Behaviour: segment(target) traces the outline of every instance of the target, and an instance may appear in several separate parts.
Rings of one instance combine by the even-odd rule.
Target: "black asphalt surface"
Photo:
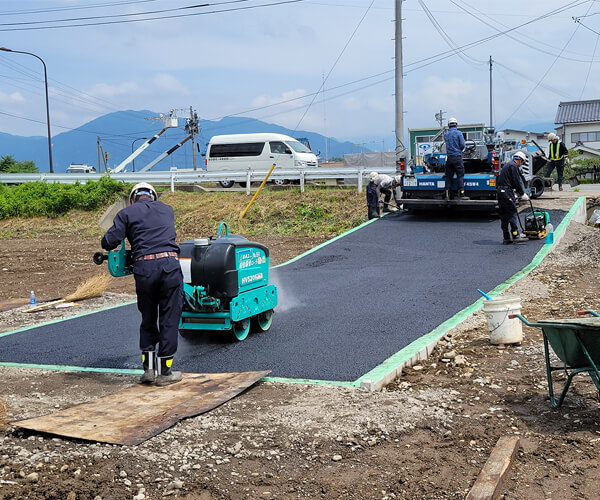
[[[480,298],[476,288],[489,291],[525,267],[543,245],[543,241],[532,241],[519,245],[503,245],[499,220],[494,218],[475,218],[471,215],[449,217],[391,214],[342,237],[294,262],[271,270],[271,281],[278,286],[279,304],[276,309],[271,329],[267,332],[251,334],[242,342],[229,342],[222,333],[202,334],[189,333],[180,341],[174,367],[187,372],[221,372],[255,370],[272,370],[271,376],[339,381],[354,381],[395,353]],[[138,329],[140,318],[136,305],[127,305],[35,328],[0,338],[0,362],[7,362],[111,368],[140,368],[140,354],[138,348]],[[551,210],[551,221],[556,228],[566,213]]]

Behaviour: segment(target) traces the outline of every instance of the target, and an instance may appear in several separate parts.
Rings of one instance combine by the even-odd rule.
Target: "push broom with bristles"
[[[43,304],[23,311],[24,312],[32,312],[58,304],[68,302],[74,302],[97,297],[101,295],[106,289],[112,278],[109,274],[101,273],[88,279],[78,286],[75,292],[61,299]]]

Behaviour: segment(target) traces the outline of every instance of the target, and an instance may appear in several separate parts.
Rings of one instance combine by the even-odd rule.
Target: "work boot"
[[[173,360],[173,356],[169,356],[165,357],[157,357],[157,362],[158,374],[156,378],[156,386],[164,386],[178,382],[182,380],[182,373],[178,371],[173,371],[171,368]]]
[[[513,242],[511,235],[509,232],[503,232],[503,244],[512,244]]]
[[[470,198],[465,195],[465,191],[464,190],[460,190],[458,194],[458,199],[461,200],[469,200]]]
[[[156,374],[156,356],[154,351],[142,351],[142,361],[144,373],[139,379],[139,383],[144,384],[151,384],[155,382]]]
[[[562,185],[560,184],[559,183],[558,189],[559,191],[563,191]]]
[[[512,239],[513,243],[523,243],[527,241],[528,241],[528,239],[526,235],[522,233],[520,234],[519,235],[518,231],[513,231],[512,235]]]

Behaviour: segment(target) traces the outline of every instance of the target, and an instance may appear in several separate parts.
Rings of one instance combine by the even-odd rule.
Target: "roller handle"
[[[108,259],[108,255],[101,252],[95,252],[93,256],[93,262],[97,265],[102,265],[103,262]]]

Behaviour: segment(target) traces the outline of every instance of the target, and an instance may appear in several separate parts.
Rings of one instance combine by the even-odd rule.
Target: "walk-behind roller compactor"
[[[269,251],[265,246],[248,240],[242,236],[233,234],[229,235],[227,225],[221,222],[217,237],[201,238],[183,242],[179,245],[181,250],[179,258],[184,278],[184,305],[179,327],[181,334],[196,331],[217,331],[229,333],[237,340],[244,340],[251,331],[267,331],[272,323],[273,310],[277,304],[277,288],[268,282],[269,264]],[[124,276],[132,273],[131,253],[122,243],[119,249],[107,253],[97,252],[94,256],[94,263],[99,264],[107,260],[110,274],[116,277]]]

